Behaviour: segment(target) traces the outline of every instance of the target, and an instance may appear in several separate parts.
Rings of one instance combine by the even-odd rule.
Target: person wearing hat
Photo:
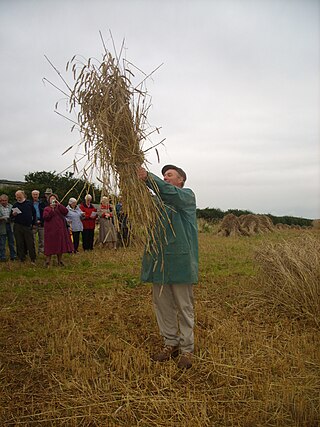
[[[67,208],[68,212],[66,216],[67,221],[71,229],[73,241],[74,249],[74,253],[78,252],[79,243],[80,239],[80,234],[83,230],[83,227],[82,218],[84,218],[84,214],[81,210],[79,206],[77,204],[77,199],[73,198],[70,198],[68,204]]]
[[[49,206],[49,201],[48,201],[50,196],[54,193],[53,192],[51,188],[46,188],[46,190],[44,194],[45,198],[43,202],[44,202],[45,206]]]
[[[164,348],[152,357],[154,361],[164,362],[180,355],[178,363],[178,368],[187,369],[191,367],[194,350],[194,311],[193,286],[198,280],[198,237],[196,213],[196,200],[193,191],[184,187],[187,177],[183,169],[174,165],[167,165],[162,168],[163,180],[142,167],[138,169],[138,176],[160,199],[160,205],[163,211],[159,236],[153,248],[149,251],[145,250],[142,263],[141,281],[153,283],[153,303],[160,332],[164,339]]]

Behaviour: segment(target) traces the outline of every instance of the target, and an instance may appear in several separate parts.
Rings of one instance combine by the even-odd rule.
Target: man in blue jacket
[[[163,208],[160,231],[156,242],[156,248],[145,251],[142,263],[142,272],[141,277],[142,281],[153,283],[153,302],[158,325],[161,334],[164,338],[164,349],[153,356],[153,360],[163,362],[168,360],[172,357],[176,357],[181,353],[177,367],[189,369],[192,365],[192,357],[194,350],[194,313],[193,286],[198,280],[198,238],[196,214],[196,203],[195,196],[192,190],[183,188],[187,177],[185,172],[179,167],[172,165],[167,165],[162,168],[163,180],[142,168],[138,169],[138,177],[161,199]]]
[[[40,194],[39,190],[34,190],[31,192],[32,198],[32,202],[36,212],[36,223],[33,229],[34,242],[36,246],[36,235],[38,235],[38,254],[43,253],[44,253],[44,226],[43,213],[44,209],[47,205],[39,199]]]

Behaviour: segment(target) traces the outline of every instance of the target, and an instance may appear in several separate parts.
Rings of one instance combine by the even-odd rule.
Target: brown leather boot
[[[192,362],[193,354],[188,352],[189,353],[182,353],[180,357],[179,361],[177,365],[179,369],[188,369],[192,367]]]
[[[178,356],[179,354],[179,347],[177,346],[170,346],[166,345],[160,352],[155,354],[152,356],[152,360],[155,361],[162,362],[170,360],[170,358],[174,358]]]

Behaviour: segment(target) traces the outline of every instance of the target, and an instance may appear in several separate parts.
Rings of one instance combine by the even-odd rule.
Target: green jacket
[[[198,280],[198,236],[196,214],[196,202],[194,193],[189,189],[179,188],[164,181],[153,174],[149,173],[149,178],[146,183],[164,203],[165,207],[161,220],[164,227],[159,227],[158,236],[155,247],[149,251],[145,250],[142,263],[141,281],[148,282],[160,284],[195,284]]]

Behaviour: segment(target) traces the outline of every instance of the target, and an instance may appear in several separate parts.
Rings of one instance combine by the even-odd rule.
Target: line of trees
[[[226,215],[231,213],[238,217],[242,215],[255,214],[252,212],[247,210],[231,209],[224,211],[218,208],[206,208],[204,209],[197,209],[197,217],[202,218],[210,222],[216,222],[222,219]],[[270,214],[266,214],[272,221],[274,225],[280,223],[289,225],[312,226],[312,219],[303,218],[290,216],[275,216]]]
[[[0,192],[7,194],[11,202],[15,202],[15,192],[19,189],[23,189],[26,193],[28,198],[30,199],[32,190],[36,189],[40,191],[41,196],[43,196],[47,188],[50,188],[59,196],[60,200],[65,197],[64,204],[67,204],[70,197],[73,197],[83,199],[88,192],[93,196],[93,200],[101,201],[100,200],[101,191],[93,184],[80,179],[75,178],[73,173],[67,172],[61,175],[54,172],[41,171],[37,172],[31,172],[25,175],[25,182],[22,187],[22,188],[15,188],[11,186],[5,186],[1,188]]]

